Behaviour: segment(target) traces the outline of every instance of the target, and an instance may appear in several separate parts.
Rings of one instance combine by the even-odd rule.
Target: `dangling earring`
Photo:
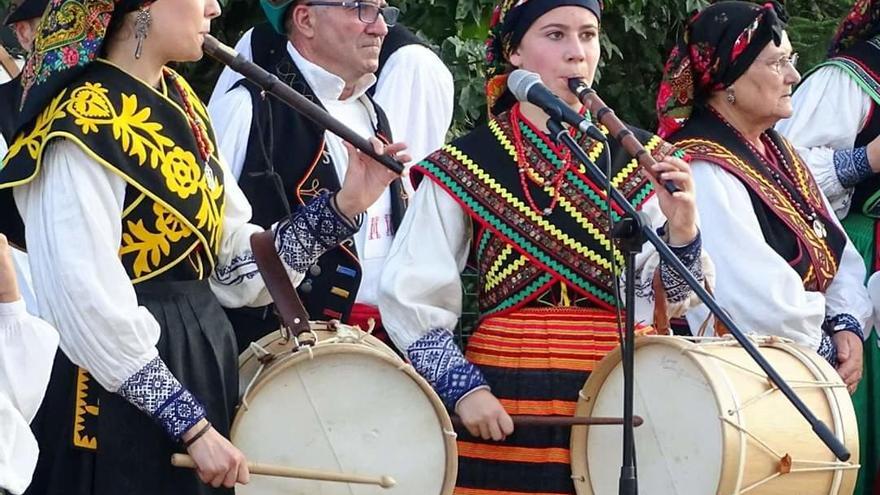
[[[726,98],[728,103],[732,105],[736,104],[736,96],[733,87],[728,87],[726,90]]]
[[[149,30],[152,22],[151,13],[147,7],[141,7],[138,11],[135,20],[135,36],[137,40],[137,44],[135,52],[135,58],[140,59],[142,54],[143,44],[148,35]]]

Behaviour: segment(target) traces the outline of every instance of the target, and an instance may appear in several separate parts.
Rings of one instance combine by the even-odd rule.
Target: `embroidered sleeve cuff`
[[[319,196],[293,213],[288,221],[280,223],[276,229],[275,238],[276,248],[283,262],[292,269],[303,274],[323,253],[339,244],[357,232],[362,216],[358,218],[357,224],[353,224],[341,215],[333,205],[332,194],[326,193]]]
[[[180,384],[160,358],[156,357],[143,368],[125,381],[118,391],[120,395],[142,411],[149,415],[162,426],[171,437],[177,440],[206,415],[204,408],[194,396]]]
[[[834,166],[839,180],[844,187],[851,188],[873,175],[868,159],[866,147],[862,147],[852,149],[835,151],[833,156]]]
[[[837,367],[838,363],[837,356],[837,348],[833,340],[829,334],[823,332],[817,353],[834,367]]]
[[[669,246],[673,252],[698,281],[703,281],[702,256],[702,244],[700,231],[695,238],[690,244],[683,246]],[[669,303],[676,304],[684,301],[689,297],[691,290],[683,278],[673,269],[666,263],[661,261],[660,266],[660,273],[662,282],[667,294],[667,299]]]
[[[833,335],[842,331],[848,331],[858,335],[863,341],[865,337],[864,332],[858,320],[850,314],[842,313],[830,317],[826,317],[822,327],[825,333],[829,335]]]
[[[465,358],[459,347],[455,343],[452,335],[447,329],[434,329],[411,345],[407,351],[408,356],[413,366],[422,376],[426,378],[441,398],[448,409],[452,410],[461,398],[479,387],[487,388],[488,384],[479,369]]]

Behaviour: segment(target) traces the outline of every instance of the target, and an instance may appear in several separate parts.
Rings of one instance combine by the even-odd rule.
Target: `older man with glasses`
[[[391,142],[391,128],[384,112],[366,92],[375,82],[383,40],[399,15],[399,9],[372,1],[260,0],[269,22],[251,29],[237,45],[246,56],[319,105],[360,135]],[[227,92],[219,86],[209,106],[221,150],[253,207],[253,222],[266,226],[285,215],[288,202],[293,210],[324,190],[338,190],[347,168],[349,150],[342,140],[274,98],[265,98],[258,86],[239,78]],[[309,270],[297,290],[313,319],[336,320],[356,324],[379,318],[376,302],[377,285],[385,258],[405,209],[405,192],[399,179],[367,211],[353,241],[327,251]],[[270,308],[244,308],[228,312],[242,347],[279,327],[279,322]],[[232,76],[226,72],[218,84],[223,86]]]

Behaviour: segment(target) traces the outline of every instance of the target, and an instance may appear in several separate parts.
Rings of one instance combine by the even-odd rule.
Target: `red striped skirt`
[[[612,313],[594,309],[572,308],[523,309],[500,317],[487,318],[469,340],[466,355],[469,360],[480,367],[496,396],[510,414],[572,416],[574,412],[579,392],[593,367],[608,353],[619,345],[616,316]],[[464,433],[460,435],[458,443],[460,462],[456,495],[566,495],[575,494],[571,477],[569,448],[570,428],[554,427],[522,427],[503,442],[484,441]]]

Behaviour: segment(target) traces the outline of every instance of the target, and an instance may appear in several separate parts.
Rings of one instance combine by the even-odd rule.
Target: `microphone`
[[[582,116],[576,112],[544,85],[539,74],[521,69],[516,69],[508,76],[508,88],[518,101],[531,103],[539,107],[552,118],[559,122],[563,122],[578,129],[597,141],[606,142],[607,138],[600,130]]]

